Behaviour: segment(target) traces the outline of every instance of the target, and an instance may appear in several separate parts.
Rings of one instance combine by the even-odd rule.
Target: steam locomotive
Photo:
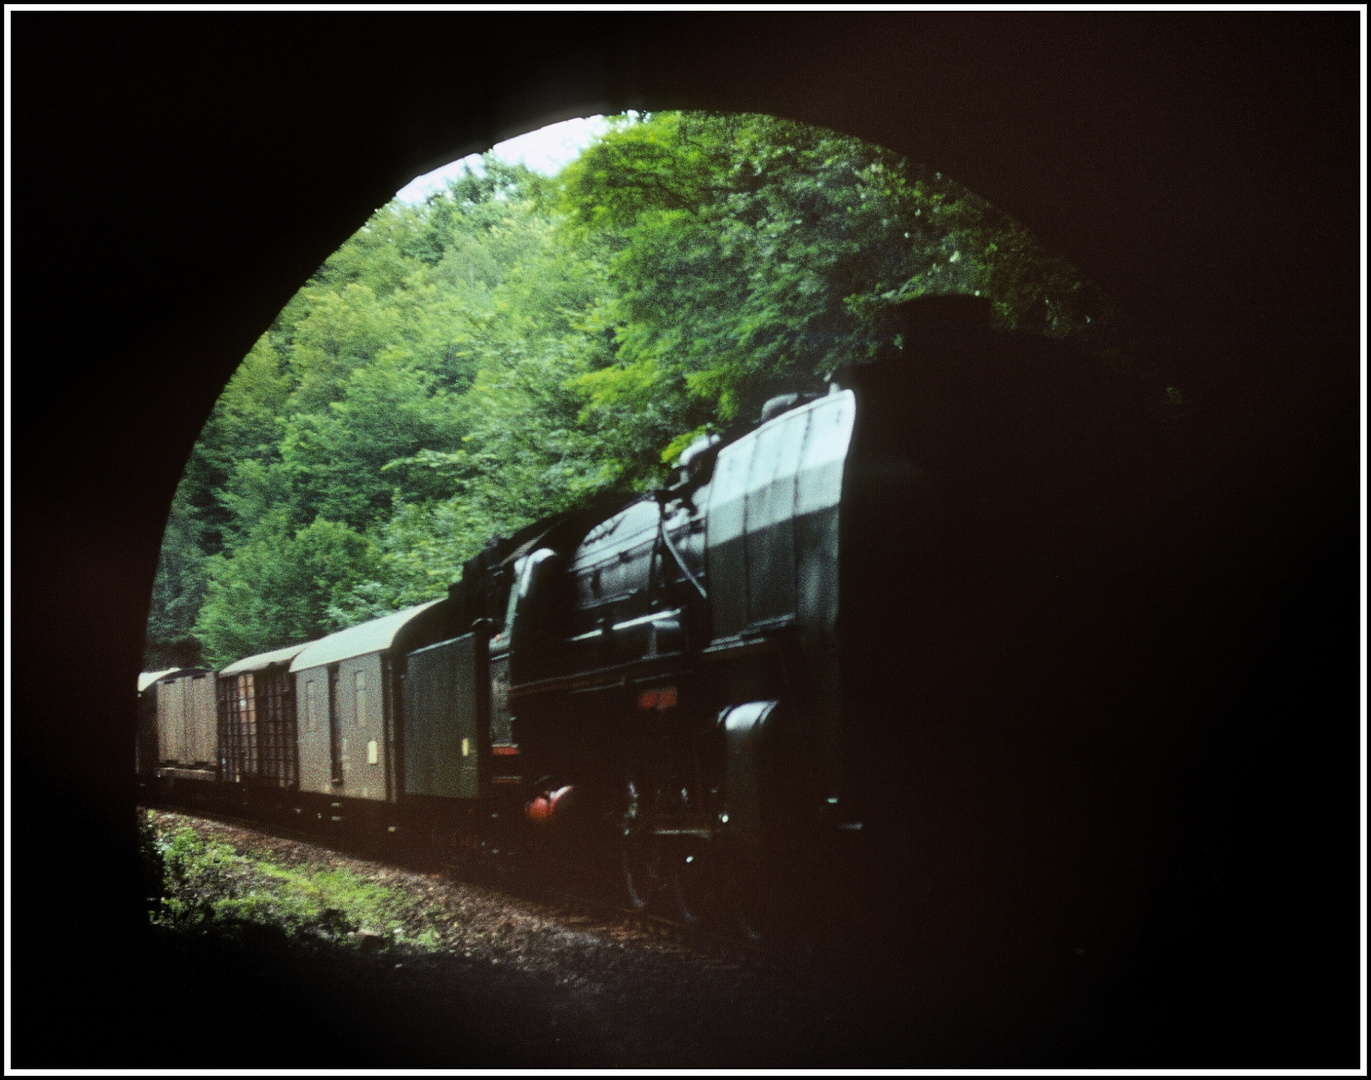
[[[992,330],[986,304],[973,297],[937,297],[906,304],[877,360],[837,372],[826,395],[775,397],[747,429],[700,438],[683,453],[671,484],[644,495],[611,494],[488,543],[441,598],[323,638],[243,659],[219,672],[177,669],[141,677],[138,770],[144,784],[286,803],[320,818],[367,817],[394,833],[430,832],[470,853],[519,853],[608,870],[633,908],[662,908],[689,923],[713,913],[755,934],[845,877],[951,870],[972,826],[948,827],[987,790],[965,779],[968,754],[989,762],[1032,759],[1016,711],[1035,710],[1044,674],[1079,683],[1065,626],[1100,626],[1087,579],[1127,529],[1118,448],[1128,438],[1121,414],[1079,352],[1056,341]]]

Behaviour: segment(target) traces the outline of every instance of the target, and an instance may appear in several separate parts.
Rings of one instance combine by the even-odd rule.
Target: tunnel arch
[[[233,368],[298,284],[404,181],[437,162],[561,116],[652,106],[762,111],[853,134],[943,169],[1025,224],[1134,312],[1138,332],[1211,395],[1229,400],[1197,465],[1221,499],[1201,512],[1213,559],[1234,561],[1196,605],[1223,671],[1194,692],[1226,721],[1196,769],[1241,805],[1224,754],[1242,716],[1263,714],[1272,695],[1293,710],[1305,685],[1337,687],[1341,711],[1354,696],[1358,382],[1359,12],[1202,13],[673,13],[512,15],[379,17],[219,16],[13,12],[14,611],[14,744],[15,867],[41,869],[50,884],[41,896],[15,895],[15,922],[46,942],[60,925],[81,925],[66,956],[79,967],[92,949],[136,960],[136,903],[85,903],[87,875],[126,882],[131,787],[108,768],[133,744],[132,686],[166,507],[190,445]],[[1324,726],[1297,743],[1264,743],[1241,759],[1266,788],[1282,783],[1294,833],[1314,837],[1356,817],[1355,772],[1356,743]],[[1345,872],[1294,860],[1287,846],[1275,855],[1285,877],[1310,872],[1307,890],[1285,881],[1278,895],[1291,906],[1266,933],[1270,953],[1289,958],[1301,948],[1295,926],[1319,921],[1319,887],[1344,887]],[[1303,1028],[1272,1036],[1287,1059],[1330,1035],[1345,996],[1310,991]],[[1224,606],[1256,581],[1276,585],[1262,646]],[[136,1033],[137,1021],[94,984],[69,995]],[[1242,883],[1258,887],[1249,840],[1231,841]],[[65,286],[73,259],[95,287],[75,299]],[[16,940],[15,980],[41,963]],[[309,193],[307,210],[281,197],[283,183]],[[393,104],[422,100],[424,110],[397,118]],[[1259,929],[1253,908],[1232,932]],[[347,177],[336,185],[310,186],[320,174]]]

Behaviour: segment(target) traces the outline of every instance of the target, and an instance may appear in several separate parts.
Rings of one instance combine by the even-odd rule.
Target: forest
[[[882,312],[905,299],[930,293],[973,293],[989,298],[1000,326],[1079,338],[1107,364],[1127,366],[1103,334],[1115,314],[1101,292],[1004,214],[942,175],[857,139],[768,116],[664,112],[621,116],[554,177],[487,156],[418,206],[393,201],[379,210],[313,274],[254,345],[220,396],[191,455],[171,506],[150,608],[143,667],[212,665],[323,635],[441,595],[485,542],[608,489],[648,490],[697,434],[749,419],[775,393],[822,389],[836,368],[874,355]]]

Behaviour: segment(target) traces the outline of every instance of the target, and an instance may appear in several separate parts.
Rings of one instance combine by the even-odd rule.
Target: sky
[[[603,116],[562,121],[499,143],[492,148],[498,158],[512,164],[521,161],[534,171],[547,175],[553,174],[574,157],[598,134],[608,127]],[[465,164],[479,162],[479,154],[459,159],[416,178],[397,192],[396,199],[412,205],[419,204],[431,193],[444,187],[447,181],[460,175]]]

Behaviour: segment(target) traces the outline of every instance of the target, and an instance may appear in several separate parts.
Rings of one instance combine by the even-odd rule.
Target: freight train
[[[1002,762],[1026,744],[1015,706],[1032,700],[1046,673],[1078,682],[1061,630],[1083,593],[1078,566],[1093,566],[1119,526],[1121,416],[1089,362],[1070,345],[991,329],[987,304],[967,296],[907,303],[875,360],[837,372],[824,395],[774,397],[746,428],[700,438],[683,453],[671,483],[646,494],[611,494],[488,543],[441,598],[320,638],[240,660],[218,672],[183,668],[143,674],[137,760],[141,782],[157,791],[226,793],[239,803],[279,804],[316,818],[366,820],[394,834],[428,833],[469,853],[512,853],[604,868],[633,909],[660,908],[689,923],[712,914],[756,934],[842,878],[884,873],[891,882],[952,869],[957,845],[976,846],[975,813],[948,824],[986,785],[968,781],[962,746],[1002,745]],[[1077,604],[1093,634],[1100,605]],[[1019,681],[1037,659],[1037,682]]]

